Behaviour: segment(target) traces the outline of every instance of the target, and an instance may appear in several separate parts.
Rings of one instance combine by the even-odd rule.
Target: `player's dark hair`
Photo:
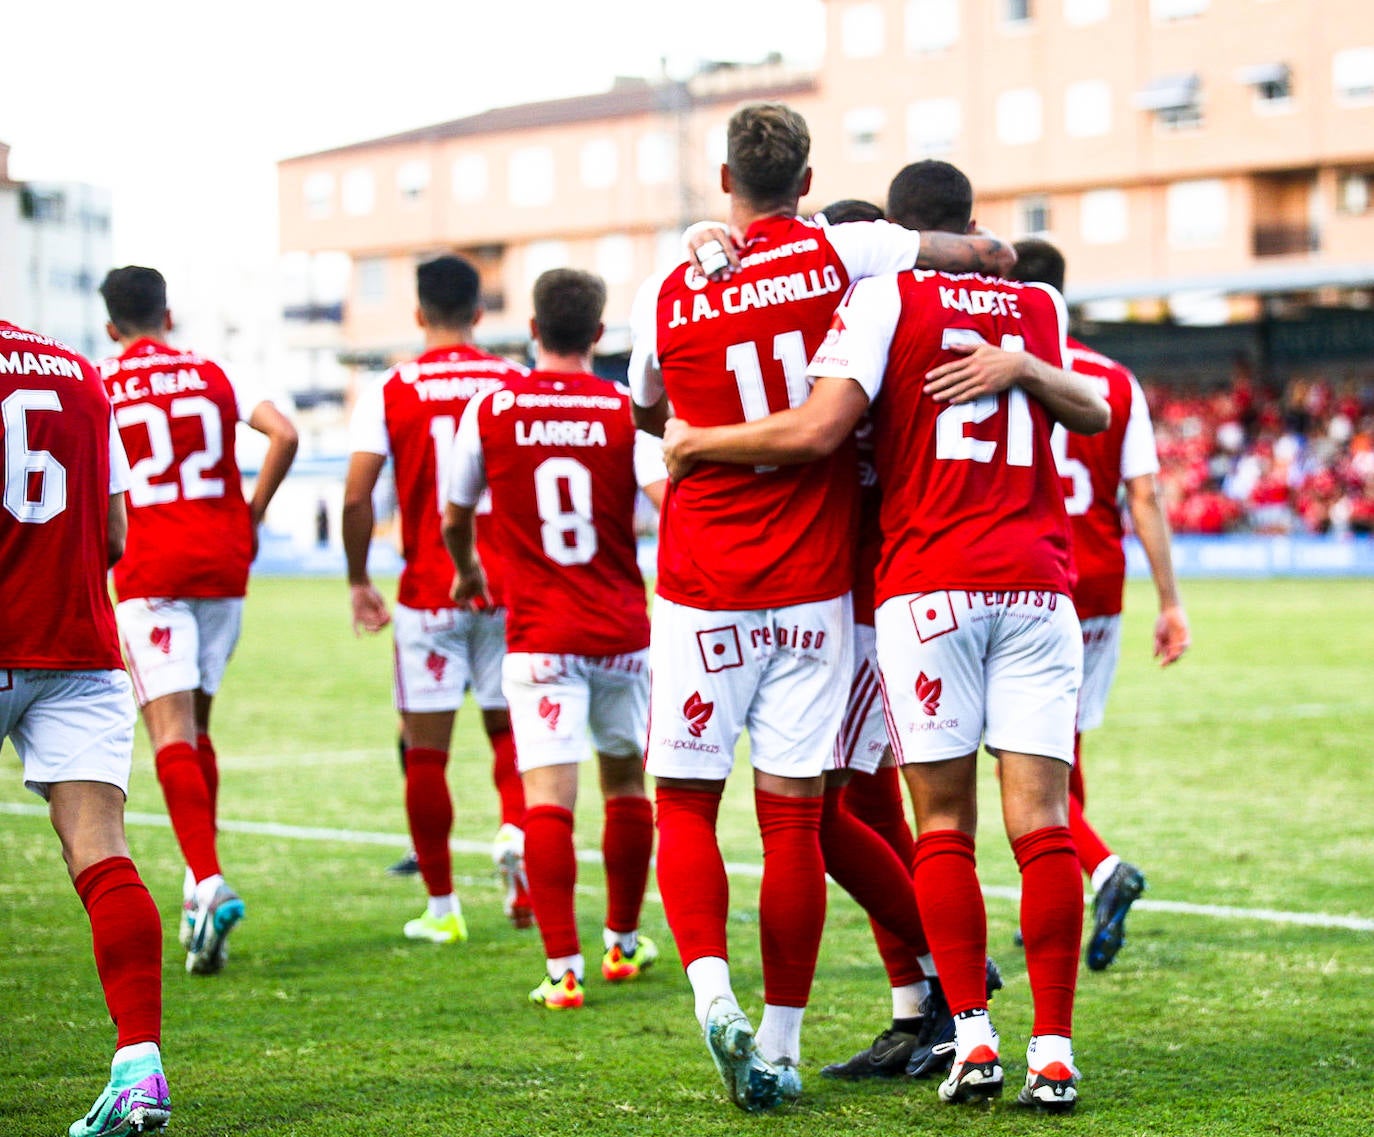
[[[1013,243],[1017,256],[1017,262],[1007,274],[1008,278],[1019,281],[1045,283],[1062,292],[1064,288],[1066,268],[1064,256],[1054,245],[1040,238],[1027,238]]]
[[[885,214],[880,207],[868,201],[859,199],[843,199],[826,206],[821,212],[829,224],[839,224],[858,221],[873,221],[883,219]]]
[[[889,187],[887,213],[889,219],[909,229],[965,233],[972,218],[973,193],[971,183],[964,173],[950,163],[938,160],[924,160],[907,165],[894,178]]]
[[[131,265],[109,270],[99,289],[110,320],[122,336],[162,331],[167,310],[166,284],[161,272],[149,267]]]
[[[559,354],[585,353],[596,342],[606,301],[606,287],[601,278],[589,272],[568,268],[547,270],[536,279],[533,291],[533,315],[540,342],[547,351]]]
[[[783,104],[753,104],[740,109],[730,118],[727,129],[727,165],[730,171],[732,190],[756,208],[767,209],[796,204],[806,174],[811,140],[808,127],[801,115]]]
[[[480,298],[480,278],[477,270],[467,259],[454,255],[443,255],[418,265],[416,272],[419,307],[429,325],[450,329],[465,329],[471,326],[476,316]]]

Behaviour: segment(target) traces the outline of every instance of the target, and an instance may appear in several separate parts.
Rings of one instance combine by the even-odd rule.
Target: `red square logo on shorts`
[[[742,652],[737,628],[733,625],[724,627],[699,631],[696,636],[705,671],[711,673],[742,666]]]
[[[915,597],[909,604],[909,608],[917,634],[922,643],[957,629],[958,625],[948,592],[941,591],[928,593]]]

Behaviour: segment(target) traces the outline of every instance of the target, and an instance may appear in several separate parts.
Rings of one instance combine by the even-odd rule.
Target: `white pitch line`
[[[1245,919],[1285,925],[1343,929],[1360,932],[1374,932],[1374,918],[1200,904],[1176,901],[1141,899],[1133,905],[1134,909],[1233,920]],[[218,820],[218,827],[221,831],[280,838],[409,848],[410,842],[407,835],[324,827],[306,827],[266,822]],[[128,825],[168,828],[170,824],[166,815],[140,812],[127,812],[124,819]],[[24,803],[0,802],[0,814],[34,817],[47,817],[46,807]],[[456,853],[490,855],[490,843],[453,838],[449,845]],[[762,877],[762,866],[755,863],[727,862],[725,866],[729,875],[752,878]],[[1011,901],[1019,901],[1020,889],[1001,886],[983,886],[986,897]],[[582,850],[577,853],[578,862],[593,864],[601,863],[601,854],[595,850]]]

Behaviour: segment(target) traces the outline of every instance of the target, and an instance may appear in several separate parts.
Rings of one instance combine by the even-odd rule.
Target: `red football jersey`
[[[107,528],[110,494],[127,488],[128,476],[113,428],[109,399],[92,364],[58,342],[0,321],[0,445],[3,449],[2,506],[0,510],[0,596],[4,597],[6,616],[0,623],[0,667],[89,670],[124,668],[105,576],[109,567]]]
[[[252,557],[251,519],[235,454],[236,425],[250,408],[240,409],[236,390],[218,365],[199,356],[147,338],[136,341],[120,356],[102,362],[103,377],[131,469],[127,551],[114,570],[114,587],[119,600],[142,597],[208,598],[244,596]]]
[[[878,482],[875,460],[873,426],[870,414],[864,414],[856,428],[855,437],[858,454],[859,490],[858,535],[852,602],[855,623],[873,627],[875,617],[875,584],[882,546],[881,511],[882,494]]]
[[[923,392],[929,370],[956,357],[953,345],[986,342],[1013,350],[1025,350],[1062,367],[1066,320],[1062,299],[1052,289],[993,278],[917,271],[856,283],[836,315],[833,329],[809,368],[812,375],[855,378],[873,401],[875,464],[882,493],[883,550],[876,587],[878,605],[894,596],[943,589],[1070,590],[1068,527],[1061,487],[1050,446],[1051,419],[1045,408],[1018,387],[962,405],[938,404]]]
[[[884,223],[855,223],[823,228],[793,217],[771,217],[752,224],[745,236],[741,271],[723,282],[711,282],[683,264],[641,291],[633,320],[635,343],[629,374],[636,402],[651,407],[665,392],[676,415],[699,427],[750,421],[804,402],[809,392],[805,364],[823,339],[836,306],[850,280],[913,266],[919,251],[920,234]],[[824,461],[764,470],[726,463],[701,463],[679,482],[670,483],[661,514],[657,592],[675,602],[706,610],[755,610],[833,598],[849,591],[853,582],[857,488],[854,447],[851,440]]]
[[[404,566],[399,584],[398,602],[417,609],[453,608],[449,594],[454,572],[442,540],[441,525],[448,462],[458,424],[470,400],[526,373],[523,367],[465,344],[439,347],[393,369],[382,381],[360,397],[352,419],[352,450],[392,456],[400,517]],[[499,556],[491,541],[490,514],[480,513],[477,530],[479,550],[496,605],[505,603]]]
[[[594,375],[533,371],[474,403],[462,419],[454,450],[449,499],[469,507],[477,502],[484,484],[491,490],[493,522],[506,576],[508,650],[603,657],[638,651],[648,646],[649,633],[644,582],[637,564],[634,513],[637,490],[636,432],[626,391]]]
[[[1121,613],[1126,565],[1122,546],[1123,526],[1118,494],[1124,479],[1157,473],[1159,465],[1145,396],[1129,369],[1069,338],[1067,360],[1071,369],[1094,379],[1112,411],[1110,428],[1092,437],[1069,433],[1061,425],[1054,428],[1053,443],[1071,525],[1073,563],[1078,576],[1072,596],[1081,619]]]

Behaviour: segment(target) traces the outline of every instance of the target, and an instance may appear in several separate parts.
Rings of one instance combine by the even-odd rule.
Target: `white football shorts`
[[[950,590],[890,598],[876,612],[877,645],[890,737],[898,763],[940,761],[976,752],[981,740],[993,749],[1073,761],[1074,726],[1082,669],[1082,641],[1078,618],[1068,596],[1046,591],[972,591]]]
[[[1121,635],[1121,614],[1092,617],[1081,620],[1083,649],[1083,679],[1078,702],[1077,728],[1079,732],[1095,729],[1103,724],[1107,701],[1119,660]]]
[[[855,624],[854,676],[842,722],[835,743],[832,768],[872,774],[879,768],[884,751],[888,743],[887,726],[881,694],[881,683],[877,664],[875,628],[869,625]]]
[[[506,705],[501,688],[501,662],[505,654],[505,608],[471,611],[454,608],[431,610],[414,609],[398,604],[392,613],[395,642],[395,703],[398,711],[421,713],[457,711],[461,706],[469,686],[482,710],[504,709]]]
[[[138,706],[173,693],[201,690],[212,696],[218,691],[241,631],[243,597],[233,598],[134,598],[116,605],[116,618]]]
[[[114,785],[127,795],[136,717],[129,676],[122,670],[67,671],[32,669],[0,670],[0,740],[9,737],[22,763],[25,786],[47,801],[51,786],[57,782],[90,781]]]
[[[519,770],[582,762],[593,750],[609,757],[642,757],[647,730],[649,691],[648,650],[600,658],[567,654],[507,653],[503,665],[503,690],[509,706]]]
[[[651,671],[649,745],[645,769],[656,777],[725,779],[732,768],[736,744],[743,729],[749,731],[752,766],[765,773],[794,778],[814,778],[830,766],[853,675],[853,629],[851,600],[847,593],[839,598],[767,610],[713,611],[686,607],[656,596],[651,619],[650,667]]]

